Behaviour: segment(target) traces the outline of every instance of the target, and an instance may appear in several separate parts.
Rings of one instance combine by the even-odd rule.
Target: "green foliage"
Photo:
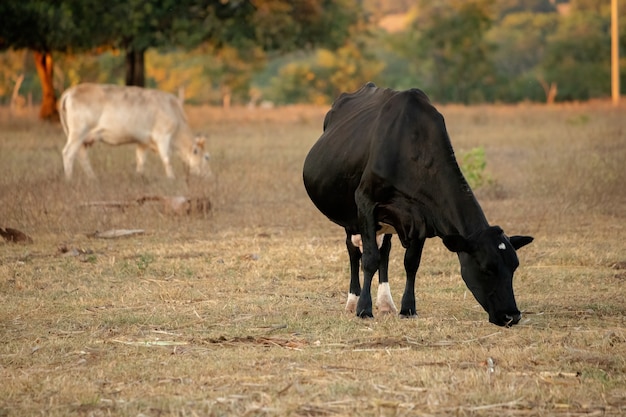
[[[183,87],[186,101],[192,103],[210,103],[219,106],[226,95],[232,97],[233,102],[242,104],[250,100],[249,94],[251,89],[252,76],[265,62],[266,56],[260,49],[254,48],[244,51],[225,46],[219,50],[205,46],[189,51],[184,51],[180,49],[170,50],[165,53],[157,51],[148,51],[146,59],[146,69],[149,86],[175,93]]]
[[[475,190],[491,183],[492,179],[486,171],[487,164],[485,151],[483,147],[476,147],[460,154],[459,159],[459,164],[464,176],[471,188]]]
[[[219,104],[228,97],[236,104],[265,99],[281,104],[307,102],[329,104],[340,92],[355,90],[368,80],[393,89],[422,88],[435,102],[494,102],[545,101],[549,86],[556,86],[556,100],[582,100],[610,95],[609,2],[597,0],[453,0],[438,1],[338,0],[244,0],[232,1],[210,0],[123,1],[97,2],[93,0],[7,0],[0,3],[0,49],[42,49],[53,52],[56,91],[82,81],[121,83],[127,67],[123,59],[129,50],[146,57],[146,85],[174,92],[183,87],[189,102]],[[0,55],[0,101],[7,103],[17,77],[24,76],[20,94],[39,100],[41,94],[34,68],[16,54]],[[404,13],[409,26],[401,32],[388,33],[377,26],[380,19],[391,13]],[[626,56],[626,3],[620,2],[620,56]],[[622,58],[621,84],[626,86],[626,59]]]
[[[149,266],[155,262],[155,257],[153,254],[147,253],[145,254],[141,254],[137,260],[136,263],[137,268],[141,274],[145,273]]]
[[[557,89],[556,100],[577,100],[607,96],[610,91],[609,15],[608,3],[595,0],[578,0],[553,2],[545,0],[508,0],[502,1],[480,0],[447,0],[443,2],[421,2],[416,9],[415,18],[409,31],[396,35],[395,45],[411,65],[413,78],[436,101],[473,103],[483,101],[499,101],[512,102],[526,100],[541,101],[546,99],[548,85],[554,85]],[[621,23],[620,40],[623,56],[626,45],[626,24]],[[620,6],[620,23],[626,18],[626,7]],[[622,80],[626,81],[626,61],[622,60]],[[570,8],[558,8],[559,3]]]
[[[547,79],[553,80],[558,86],[560,99],[569,100],[584,100],[605,95],[610,91],[610,41],[608,26],[610,21],[609,17],[585,12],[574,12],[568,19],[561,21],[556,31],[549,38],[545,59],[540,66]]]
[[[578,114],[580,115],[575,115],[567,118],[566,123],[572,126],[584,126],[588,124],[590,120],[590,117],[586,114]]]
[[[26,55],[26,51],[8,51],[8,52],[0,55],[0,97],[11,97],[13,85],[17,82],[20,75],[24,75],[24,70]]]
[[[495,47],[492,55],[494,70],[498,78],[497,87],[494,95],[496,99],[508,102],[515,102],[525,100],[541,101],[545,100],[545,95],[538,81],[541,73],[537,70],[545,58],[547,39],[549,35],[555,31],[558,24],[558,16],[554,13],[540,13],[520,12],[506,15],[496,27],[492,28],[485,36],[487,41]]]
[[[355,91],[367,82],[377,79],[383,67],[381,63],[372,56],[365,53],[359,42],[350,42],[335,51],[320,48],[314,55],[306,55],[297,61],[289,63],[280,69],[278,75],[271,79],[269,88],[265,90],[265,97],[280,104],[291,103],[305,103],[326,104],[331,103],[342,91]]]
[[[114,48],[123,50],[126,55],[126,84],[144,85],[144,55],[149,48],[196,47],[203,43],[226,57],[220,60],[222,70],[217,83],[225,96],[247,93],[252,71],[258,60],[258,51],[286,51],[318,45],[336,48],[343,44],[352,24],[361,16],[357,2],[353,0],[311,0],[296,2],[280,0],[243,0],[239,1],[205,0],[115,0],[104,2],[89,0],[62,0],[55,2],[36,0],[9,0],[0,3],[0,15],[3,19],[0,29],[0,49],[13,48],[26,48],[48,53],[56,51],[71,52],[99,48]],[[51,88],[51,82],[48,78],[45,85]],[[255,57],[249,60],[250,50]]]
[[[292,103],[314,103],[325,104],[326,98],[320,91],[318,87],[320,81],[316,79],[316,74],[311,70],[311,65],[305,62],[294,62],[286,65],[279,70],[279,76],[270,80],[270,87],[265,95],[269,99],[279,104]]]
[[[493,21],[491,7],[493,0],[449,0],[435,3],[424,1],[420,3],[420,13],[411,28],[416,34],[417,54],[412,52],[413,68],[424,74],[424,79],[430,84],[429,93],[435,100],[442,102],[450,101],[467,103],[491,100],[493,95],[490,90],[495,82],[493,65],[490,60],[492,47],[485,39],[485,33],[491,28]],[[423,62],[430,62],[424,67]]]
[[[361,14],[358,2],[354,0],[314,0],[298,1],[276,0],[258,0],[254,2],[255,12],[250,18],[249,24],[254,32],[254,39],[263,49],[271,51],[275,50],[286,51],[309,48],[313,46],[335,49],[342,45],[349,34],[351,26],[356,23]]]
[[[5,0],[0,3],[0,15],[2,19],[0,26],[0,49],[29,49],[48,52],[55,51],[83,50],[98,41],[95,35],[96,18],[92,12],[97,10],[92,9],[98,2],[87,0],[63,0],[52,2],[44,0]]]
[[[527,12],[532,14],[549,13],[553,13],[557,11],[553,0],[498,0],[495,4],[499,18],[502,18],[510,14],[525,13]]]

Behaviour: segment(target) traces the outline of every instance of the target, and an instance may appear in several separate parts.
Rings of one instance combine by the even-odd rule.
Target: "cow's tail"
[[[60,99],[58,108],[60,120],[63,130],[67,138],[68,134],[67,115],[67,102],[69,95],[66,91],[66,93],[63,93]]]

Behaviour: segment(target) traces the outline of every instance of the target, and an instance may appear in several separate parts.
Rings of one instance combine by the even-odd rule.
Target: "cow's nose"
[[[505,326],[508,327],[518,323],[521,319],[521,313],[517,313],[513,314],[506,314],[505,317]]]

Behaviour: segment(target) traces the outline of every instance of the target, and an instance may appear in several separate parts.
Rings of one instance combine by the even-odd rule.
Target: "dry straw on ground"
[[[343,232],[317,212],[303,192],[300,169],[306,152],[320,134],[325,108],[303,108],[265,110],[188,108],[192,126],[208,133],[214,176],[209,180],[186,179],[182,165],[175,166],[178,179],[168,182],[155,155],[148,159],[146,177],[135,176],[133,148],[96,145],[89,151],[99,181],[89,182],[78,167],[74,182],[64,181],[60,153],[65,142],[60,127],[40,124],[32,118],[15,119],[0,113],[0,227],[18,229],[34,239],[32,244],[0,243],[0,416],[220,416],[224,415],[269,416],[601,416],[626,414],[625,244],[626,212],[626,123],[624,110],[599,103],[562,106],[442,107],[456,152],[483,145],[493,183],[477,193],[491,223],[500,225],[510,234],[532,234],[537,240],[519,252],[521,264],[514,281],[519,306],[525,314],[521,324],[510,329],[494,327],[461,282],[457,259],[434,238],[427,243],[417,283],[419,319],[407,320],[380,315],[372,320],[360,320],[342,312],[349,280]],[[118,207],[85,204],[96,201],[136,201],[143,196],[179,196],[210,201],[210,209],[173,214],[154,204],[132,204]],[[398,301],[403,288],[402,249],[395,239],[390,270],[392,292]],[[143,233],[115,239],[96,239],[96,232],[143,229]]]

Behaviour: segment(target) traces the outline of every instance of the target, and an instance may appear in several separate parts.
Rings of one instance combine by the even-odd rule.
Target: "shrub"
[[[472,189],[475,190],[491,183],[492,179],[485,170],[487,164],[485,151],[483,147],[476,147],[460,154],[458,159],[460,168],[469,184]]]

